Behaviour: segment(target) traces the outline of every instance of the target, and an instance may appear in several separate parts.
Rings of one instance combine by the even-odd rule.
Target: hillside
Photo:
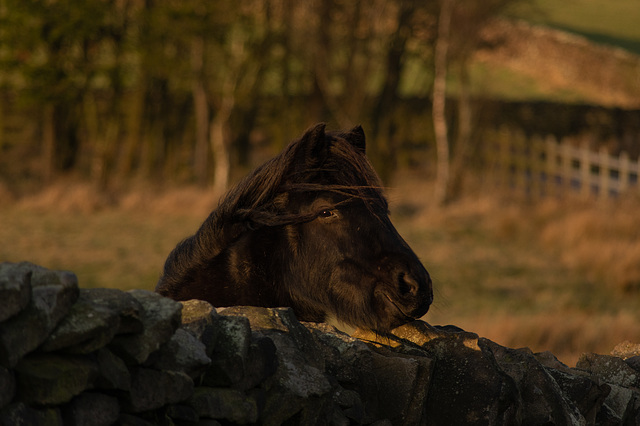
[[[475,71],[474,84],[478,95],[516,100],[548,100],[558,102],[583,103],[628,109],[640,108],[640,56],[618,47],[596,43],[583,36],[556,29],[531,24],[525,21],[516,21],[500,19],[485,29],[483,37],[488,49],[480,50],[475,57]]]
[[[486,46],[498,49],[488,49],[478,53],[472,72],[474,92],[480,97],[522,101],[547,101],[561,103],[575,103],[634,109],[640,104],[640,28],[637,24],[640,20],[640,4],[634,0],[569,0],[561,2],[553,0],[529,0],[518,3],[507,11],[502,19],[496,20],[484,34]]]
[[[520,9],[512,10],[511,17],[528,21],[533,24],[553,28],[584,37],[592,42],[621,48],[640,55],[640,27],[638,23],[640,19],[640,4],[635,0],[568,0],[564,1],[550,0],[531,0],[521,5]]]

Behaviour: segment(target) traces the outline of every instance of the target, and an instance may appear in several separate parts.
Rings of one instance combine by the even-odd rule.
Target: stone
[[[148,368],[135,368],[132,374],[132,381],[127,410],[136,413],[156,409],[168,404],[172,404],[184,401],[192,394],[194,387],[194,382],[189,376],[181,372],[167,371],[160,371]]]
[[[618,426],[624,424],[620,418],[606,405],[603,405],[597,414],[595,423],[593,424],[600,426]]]
[[[308,398],[314,396],[322,396],[329,392],[331,388],[328,378],[324,373],[324,369],[319,368],[309,361],[309,358],[313,358],[315,354],[310,355],[300,350],[294,339],[287,334],[282,333],[280,334],[274,334],[269,336],[273,341],[277,349],[278,363],[278,367],[276,373],[269,379],[276,382],[290,394],[303,398]]]
[[[331,398],[323,397],[325,398],[315,398],[306,400],[301,410],[292,418],[287,422],[302,425],[308,425],[321,426],[329,424],[334,418],[339,417],[340,410]]]
[[[143,324],[143,330],[139,333],[120,335],[116,336],[108,347],[128,364],[136,365],[144,363],[150,355],[171,338],[180,324],[182,304],[146,290],[132,290],[128,292],[142,305],[141,319]]]
[[[74,274],[23,264],[0,264],[0,295],[4,286],[14,299],[0,314],[7,316],[0,324],[0,425],[122,424],[133,425],[308,424],[312,425],[471,424],[511,425],[566,424],[609,426],[640,424],[640,357],[635,343],[618,344],[611,355],[584,354],[575,368],[569,368],[549,352],[533,354],[528,348],[511,349],[454,326],[434,326],[416,320],[383,334],[359,329],[350,336],[325,323],[300,323],[290,308],[233,307],[217,309],[203,301],[176,302],[150,292],[78,288]],[[11,291],[29,288],[26,302]]]
[[[370,410],[376,419],[387,418],[396,424],[423,424],[426,420],[426,407],[424,402],[427,398],[432,373],[435,365],[431,359],[426,357],[413,357],[391,351],[385,348],[374,350],[370,359],[371,376],[376,379],[361,382],[360,394],[365,406],[371,407],[371,402],[375,402],[375,410]],[[364,374],[369,373],[365,369]]]
[[[630,420],[636,418],[638,415],[638,408],[637,403],[639,395],[631,389],[613,384],[609,384],[611,390],[603,404],[609,409],[609,416],[612,416],[618,423],[616,424],[639,424],[637,423],[631,423]]]
[[[640,373],[640,356],[632,356],[634,357],[627,358],[625,359],[625,363],[635,370],[636,372]]]
[[[358,358],[358,352],[369,352],[370,348],[367,344],[360,340],[341,332],[334,327],[327,324],[319,323],[306,323],[306,327],[310,330],[319,348],[319,352],[325,361],[325,371],[333,377],[336,378],[339,383],[351,385],[357,383],[360,377],[360,373],[354,360]]]
[[[26,262],[17,264],[4,262],[0,264],[0,300],[2,300],[2,304],[0,304],[0,323],[13,316],[18,313],[28,305],[31,294],[30,280],[31,276],[30,264]]]
[[[6,407],[0,411],[0,425],[5,426],[23,425],[34,426],[61,426],[64,424],[59,408],[37,408],[31,407],[22,402],[17,402]]]
[[[118,312],[95,303],[91,295],[93,289],[80,289],[79,298],[71,308],[69,313],[49,336],[40,348],[44,351],[54,351],[62,349],[69,353],[86,354],[94,351],[108,344],[114,337],[120,325],[120,317]]]
[[[138,333],[142,331],[143,325],[140,316],[142,309],[141,305],[132,295],[117,289],[95,288],[93,289],[80,289],[79,298],[72,307],[69,313],[56,328],[40,348],[45,351],[54,351],[62,349],[67,353],[84,354],[92,352],[108,344],[117,334]]]
[[[334,410],[333,413],[330,423],[333,426],[347,426],[351,425],[351,422],[349,418],[342,410]],[[359,425],[362,422],[358,422]]]
[[[315,356],[318,352],[318,347],[309,329],[299,322],[291,308],[268,308],[248,306],[237,306],[235,307],[219,309],[218,313],[223,316],[236,316],[243,317],[249,320],[250,326],[252,331],[268,337],[287,334],[298,349],[306,354],[309,365],[314,367],[320,370],[324,370],[324,360],[321,355]]]
[[[218,334],[215,349],[211,357],[212,361],[208,369],[203,378],[203,384],[213,387],[231,386],[239,382],[243,379],[245,373],[244,371],[251,341],[251,330],[249,322],[246,318],[239,316],[221,316],[217,321]]]
[[[215,420],[211,419],[202,419],[198,422],[198,426],[222,426],[221,423]]]
[[[574,374],[574,371],[565,364],[558,360],[552,353],[548,351],[536,353],[534,355],[540,364],[550,369],[557,370],[561,371],[568,374]]]
[[[576,369],[589,372],[592,376],[604,382],[618,385],[624,387],[640,387],[640,374],[620,358],[614,356],[593,354],[582,354],[576,364]]]
[[[371,422],[371,426],[391,426],[394,424],[388,419],[380,419],[382,420],[378,420],[372,423]]]
[[[441,425],[458,424],[462,419],[467,424],[515,424],[521,422],[522,404],[518,387],[513,379],[501,369],[493,356],[480,348],[477,335],[455,329],[439,329],[417,321],[393,330],[394,335],[418,345],[435,363],[430,379],[429,388],[425,403],[429,423]]]
[[[26,307],[18,314],[13,316],[0,325],[0,365],[7,367],[14,367],[23,356],[32,351],[44,341],[68,312],[78,297],[78,288],[77,277],[73,273],[65,271],[52,271],[36,265],[23,263],[18,266],[29,271],[31,275],[31,297]]]
[[[329,378],[322,369],[318,368],[318,363],[314,360],[320,356],[317,350],[311,353],[306,353],[300,350],[300,346],[292,336],[280,331],[267,333],[268,338],[272,340],[276,348],[278,364],[276,372],[263,383],[262,387],[269,390],[266,395],[264,410],[264,424],[281,424],[295,417],[300,419],[297,424],[305,424],[303,418],[314,418],[319,419],[318,407],[323,407],[329,403],[335,405],[332,400],[332,385]],[[327,424],[329,419],[323,417]],[[324,424],[321,420],[318,424]]]
[[[181,327],[185,330],[190,332],[200,341],[205,345],[207,356],[211,357],[217,340],[218,329],[215,325],[219,317],[215,307],[208,303],[207,301],[193,300],[179,302],[183,305],[182,312],[182,323]]]
[[[625,360],[632,357],[640,356],[640,343],[634,343],[626,341],[619,344],[612,350],[611,355],[617,357],[621,358]]]
[[[583,424],[585,420],[581,412],[571,400],[567,398],[555,380],[539,362],[529,349],[513,349],[504,347],[485,339],[479,339],[479,345],[487,357],[493,356],[502,370],[513,379],[518,389],[523,412],[527,414],[523,418],[522,424],[534,425],[549,424]]]
[[[609,394],[611,388],[606,384],[596,382],[587,377],[570,373],[564,369],[560,369],[545,367],[546,371],[551,375],[560,388],[562,394],[574,404],[580,412],[586,424],[596,424],[596,419],[598,414],[602,409],[605,400]]]
[[[430,378],[434,365],[432,360],[424,355],[417,357],[405,354],[409,350],[398,345],[393,351],[382,345],[367,345],[360,341],[341,334],[329,333],[320,333],[315,336],[326,346],[336,348],[338,352],[327,361],[327,369],[345,386],[357,391],[361,401],[345,411],[348,416],[359,422],[369,423],[381,418],[388,418],[398,424],[420,424],[425,422],[425,407],[424,403],[429,388]]]
[[[364,330],[357,330],[356,334],[363,337],[374,345],[368,345],[359,340],[336,331],[323,324],[308,325],[314,332],[314,336],[320,344],[327,363],[327,372],[337,379],[341,384],[357,391],[362,402],[344,411],[348,416],[358,422],[368,423],[381,418],[387,418],[398,424],[419,424],[425,422],[425,401],[429,387],[430,379],[434,366],[433,360],[412,344],[392,336],[383,336]],[[386,345],[394,338],[393,351]],[[417,351],[419,356],[409,354]]]
[[[412,343],[420,347],[422,347],[432,341],[438,339],[442,339],[449,340],[453,338],[462,343],[472,348],[476,347],[476,342],[479,336],[475,333],[467,332],[458,327],[449,325],[445,326],[433,326],[423,321],[416,320],[396,328],[392,330],[390,336],[384,336],[384,338],[390,338],[395,337]],[[367,334],[362,334],[362,330],[358,330],[359,334],[354,334],[354,338],[362,335],[364,339],[367,340]],[[391,343],[391,346],[398,346],[395,344]]]
[[[172,419],[180,422],[184,422],[197,423],[199,420],[199,416],[195,409],[187,405],[181,404],[172,404],[167,407],[166,411],[166,415]]]
[[[211,363],[211,359],[206,355],[206,348],[204,344],[198,340],[190,333],[182,329],[177,329],[171,339],[150,357],[146,364],[156,369],[163,370],[179,371],[184,373],[195,379],[201,375]]]
[[[341,408],[340,412],[346,417],[359,424],[363,423],[365,415],[365,408],[359,393],[354,390],[340,389],[334,393],[333,398],[334,402]]]
[[[255,400],[238,390],[225,388],[198,387],[194,390],[193,394],[187,403],[193,407],[200,417],[214,419],[224,420],[238,424],[250,424],[258,422],[258,408]]]
[[[248,390],[257,387],[276,372],[278,367],[277,349],[273,341],[269,338],[257,335],[252,337],[244,366],[244,373],[242,379],[234,384],[234,388],[242,390]]]
[[[251,306],[233,306],[235,307],[220,308],[217,314],[225,316],[240,316],[248,319],[251,325],[252,330],[258,331],[265,330],[275,330],[285,332],[291,331],[289,325],[298,321],[290,308],[267,308]]]
[[[28,404],[52,405],[65,403],[69,401],[75,396],[92,387],[98,371],[96,363],[85,357],[73,356],[63,356],[51,354],[33,354],[23,358],[16,367],[17,398]]]
[[[156,424],[134,415],[126,413],[121,413],[119,417],[117,422],[118,426],[157,426]]]
[[[131,376],[129,370],[123,360],[114,354],[107,348],[103,348],[96,352],[96,359],[98,366],[98,376],[95,384],[97,388],[111,390],[120,390],[129,391],[131,388]]]
[[[118,399],[115,397],[103,394],[90,392],[86,392],[75,397],[68,405],[63,408],[62,413],[65,425],[82,426],[108,426],[113,424],[119,419],[120,409]]]
[[[142,332],[143,328],[142,316],[143,307],[136,297],[130,292],[125,292],[117,289],[103,288],[87,289],[85,296],[87,301],[96,306],[99,306],[117,313],[120,319],[118,328],[116,334],[138,333]]]
[[[0,409],[12,401],[16,391],[16,386],[15,379],[13,371],[12,371],[0,366]]]

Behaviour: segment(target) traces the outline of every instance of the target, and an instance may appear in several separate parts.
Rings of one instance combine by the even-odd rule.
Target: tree
[[[437,151],[437,174],[434,198],[439,205],[447,203],[460,188],[462,172],[471,143],[473,112],[471,107],[469,70],[470,60],[473,54],[482,44],[481,32],[486,25],[490,24],[491,20],[510,7],[525,0],[486,0],[481,2],[473,0],[439,0],[438,29],[434,49],[434,79],[432,112]],[[450,65],[455,65],[458,70],[458,124],[455,148],[452,152],[446,114],[447,81]]]
[[[368,129],[369,154],[383,178],[388,178],[394,165],[393,128],[393,111],[399,97],[398,91],[404,71],[408,45],[413,35],[416,14],[423,6],[423,2],[412,0],[384,1],[380,0],[343,2],[334,0],[322,0],[306,10],[308,18],[302,20],[307,27],[298,31],[305,36],[298,41],[303,45],[297,47],[311,68],[313,79],[312,87],[331,117],[340,127],[347,128],[359,123],[365,124]]]
[[[195,123],[193,159],[197,180],[204,185],[209,179],[209,164],[213,165],[213,189],[216,194],[222,194],[228,185],[231,166],[230,157],[232,134],[230,127],[230,120],[240,101],[254,91],[269,52],[268,23],[268,10],[270,2],[251,0],[243,0],[231,2],[204,2],[192,0],[188,1],[168,1],[156,6],[154,26],[160,34],[154,36],[177,48],[173,52],[174,58],[167,59],[178,66],[171,73],[181,75],[189,84],[192,98]]]
[[[31,0],[4,0],[2,37],[4,68],[12,77],[12,89],[18,93],[18,97],[39,109],[42,115],[41,162],[41,176],[46,182],[62,171],[84,169],[96,184],[105,186],[115,164],[122,132],[122,112],[126,104],[125,98],[128,82],[132,73],[126,58],[130,57],[131,21],[136,18],[137,3],[105,0],[78,3],[71,0],[54,0],[46,2]]]
[[[80,6],[69,0],[55,0],[45,3],[34,0],[5,0],[3,4],[2,23],[3,69],[10,77],[21,98],[34,105],[39,105],[42,116],[42,142],[40,147],[41,163],[40,169],[42,179],[48,180],[61,170],[73,167],[77,159],[78,128],[80,110],[73,107],[81,104],[82,94],[87,82],[87,77],[91,72],[92,59],[89,47],[95,44],[102,34],[101,28],[105,9],[102,2],[84,3]]]
[[[455,0],[441,0],[438,21],[438,29],[434,52],[434,73],[433,96],[432,112],[436,144],[437,162],[436,183],[434,197],[437,204],[442,205],[447,201],[447,190],[449,182],[449,146],[446,113],[446,91],[447,69],[447,56],[449,52],[451,20],[452,13]]]

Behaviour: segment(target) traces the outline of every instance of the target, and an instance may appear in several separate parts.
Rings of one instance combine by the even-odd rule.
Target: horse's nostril
[[[419,284],[416,279],[414,279],[411,275],[404,273],[400,273],[399,278],[399,290],[402,295],[407,295],[409,294],[413,296],[417,296],[419,289]]]

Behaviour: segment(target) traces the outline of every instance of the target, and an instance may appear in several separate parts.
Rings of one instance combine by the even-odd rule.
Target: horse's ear
[[[314,126],[305,132],[298,143],[294,157],[294,166],[296,169],[313,168],[317,167],[324,162],[329,152],[329,144],[326,139],[325,131],[326,123],[319,123]]]
[[[365,153],[366,149],[366,145],[365,134],[363,128],[359,125],[352,129],[346,134],[346,138],[352,145],[363,153]]]

